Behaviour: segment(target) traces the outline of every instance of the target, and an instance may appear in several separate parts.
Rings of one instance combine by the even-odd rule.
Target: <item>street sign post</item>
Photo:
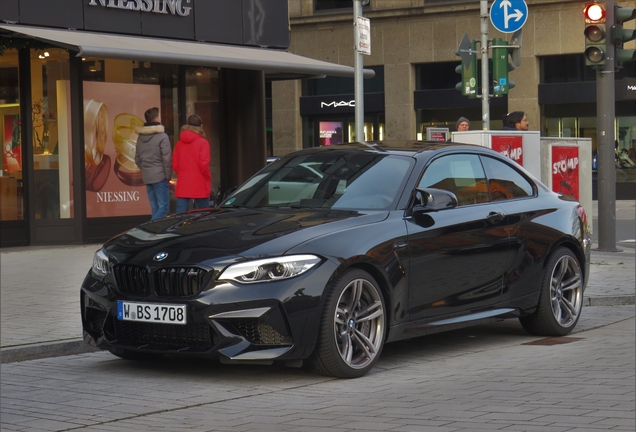
[[[493,26],[499,31],[503,33],[512,33],[520,29],[526,22],[528,15],[528,8],[525,0],[495,0],[490,9],[490,19]]]

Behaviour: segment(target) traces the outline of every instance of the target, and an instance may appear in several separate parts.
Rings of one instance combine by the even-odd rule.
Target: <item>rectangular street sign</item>
[[[357,17],[356,47],[356,51],[362,54],[367,55],[371,54],[370,24],[370,20],[365,17]]]

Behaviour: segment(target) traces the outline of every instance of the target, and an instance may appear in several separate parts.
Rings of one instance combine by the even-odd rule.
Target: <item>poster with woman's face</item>
[[[135,127],[144,125],[144,113],[148,108],[160,106],[160,85],[150,85],[92,82],[85,82],[83,87],[84,95],[83,109],[84,115],[84,124],[87,218],[120,216],[151,215],[150,206],[140,172],[134,161],[137,136],[134,131]]]

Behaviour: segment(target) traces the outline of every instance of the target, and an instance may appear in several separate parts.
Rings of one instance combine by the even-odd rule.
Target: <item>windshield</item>
[[[265,167],[245,183],[223,203],[221,207],[290,207],[299,208],[312,207],[330,209],[356,210],[391,209],[397,200],[414,162],[412,158],[408,157],[366,152],[353,152],[344,150],[305,154],[290,158],[283,158]]]

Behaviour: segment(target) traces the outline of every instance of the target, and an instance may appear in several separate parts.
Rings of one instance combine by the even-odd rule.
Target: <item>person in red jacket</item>
[[[194,200],[194,209],[210,208],[211,176],[209,165],[210,161],[210,147],[202,127],[202,118],[195,114],[188,117],[187,124],[181,127],[180,138],[175,147],[172,157],[173,170],[178,176],[175,193],[177,200],[176,213],[186,212],[190,200]]]

